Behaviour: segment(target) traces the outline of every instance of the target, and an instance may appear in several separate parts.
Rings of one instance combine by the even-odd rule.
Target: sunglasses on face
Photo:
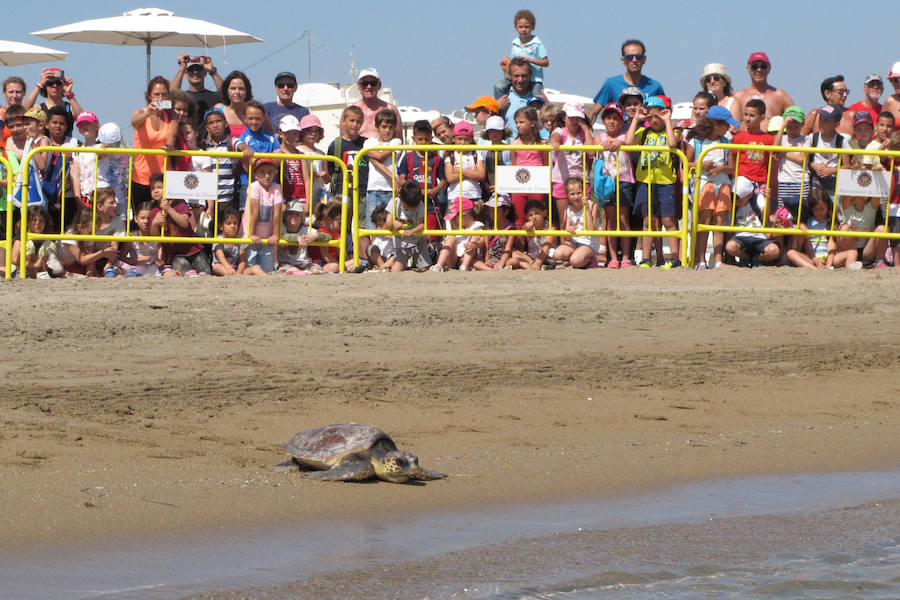
[[[623,55],[623,58],[627,61],[639,61],[644,59],[646,55],[642,53],[640,54],[627,54]]]
[[[278,82],[280,83],[276,83],[276,87],[279,88],[293,88],[297,85],[292,82]]]
[[[380,84],[378,80],[362,80],[364,81],[360,81],[360,85],[364,87],[376,87]]]
[[[60,80],[51,80],[46,82],[45,86],[48,87],[53,87],[62,85],[62,81]]]
[[[767,70],[769,66],[767,63],[761,62],[759,63],[753,63],[750,65],[750,69],[753,70]]]
[[[843,95],[848,95],[850,91],[846,88],[834,88],[830,91]]]
[[[711,81],[724,81],[724,77],[720,75],[716,74],[711,74],[706,77],[706,82],[708,83]]]

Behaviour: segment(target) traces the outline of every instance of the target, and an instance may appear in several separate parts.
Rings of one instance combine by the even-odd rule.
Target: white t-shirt
[[[463,177],[461,182],[450,183],[447,192],[448,201],[459,197],[460,192],[460,186],[462,186],[462,197],[472,199],[481,199],[481,188],[478,182],[467,178]],[[449,153],[445,160],[445,173],[448,166],[453,166],[458,169],[475,169],[477,161],[482,159],[475,153],[466,150],[460,158],[460,152]]]
[[[837,147],[838,136],[843,137],[841,148],[849,148],[849,140],[842,133],[835,132],[835,137],[829,141],[825,140],[821,133],[818,137],[816,148],[831,149]],[[830,153],[818,152],[813,154],[814,162],[822,164],[829,168],[834,168],[839,166],[839,155],[835,153]],[[812,146],[812,140],[813,134],[810,134],[810,140],[809,145]],[[813,161],[813,157],[809,160]]]
[[[464,256],[465,252],[465,246],[474,236],[456,236],[457,256],[460,257]],[[484,224],[480,221],[475,220],[470,226],[465,229],[468,231],[472,231],[484,229]],[[446,228],[451,229],[450,223],[448,223]]]
[[[380,171],[373,165],[370,158],[367,190],[372,191],[393,191],[392,182]],[[401,152],[393,152],[381,162],[396,178],[397,166],[400,160]],[[398,138],[393,138],[388,142],[384,142],[376,138],[369,138],[363,143],[363,148],[388,145],[391,146],[399,145],[403,142]]]
[[[803,165],[795,163],[784,156],[781,162],[778,173],[778,181],[786,183],[801,183],[804,173]],[[801,135],[794,137],[790,137],[786,135],[782,137],[781,145],[795,147],[809,147],[811,142],[810,135]],[[807,155],[807,164],[810,159]]]

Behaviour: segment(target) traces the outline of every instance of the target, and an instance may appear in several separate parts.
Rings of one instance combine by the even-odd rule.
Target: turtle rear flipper
[[[442,479],[447,477],[446,473],[439,472],[421,468],[412,476],[413,479],[425,481],[430,480]]]
[[[359,459],[353,460],[345,461],[325,471],[302,472],[302,476],[327,480],[342,481],[360,481],[374,477],[376,473],[373,464],[368,460]]]

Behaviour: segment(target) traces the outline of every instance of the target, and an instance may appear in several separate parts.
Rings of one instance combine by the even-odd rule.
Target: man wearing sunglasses
[[[364,119],[363,125],[359,132],[359,136],[378,138],[378,133],[375,123],[375,116],[378,111],[384,108],[390,108],[396,115],[396,122],[393,137],[403,140],[402,127],[402,118],[396,106],[378,98],[377,94],[380,90],[382,84],[376,68],[367,68],[360,71],[358,77],[357,84],[362,99],[355,104],[363,111]]]
[[[206,55],[192,57],[184,52],[180,52],[178,58],[179,68],[171,82],[170,89],[181,89],[182,79],[186,76],[188,83],[188,93],[197,105],[197,115],[202,116],[220,100],[218,91],[205,90],[205,80],[207,75],[211,76],[216,90],[221,88],[223,81],[216,68],[211,57]]]
[[[293,72],[283,71],[276,75],[274,81],[276,96],[276,101],[267,103],[264,105],[266,113],[276,130],[280,134],[279,128],[281,120],[284,116],[291,115],[295,117],[298,122],[305,116],[310,113],[307,107],[294,103],[293,98],[298,86],[296,77]]]
[[[760,127],[766,132],[768,122],[772,117],[782,115],[786,109],[795,104],[790,96],[783,90],[770,85],[767,79],[771,69],[771,63],[767,55],[763,52],[753,52],[748,59],[747,68],[751,82],[750,86],[739,91],[734,94],[742,112],[748,101],[752,99],[760,99],[766,104],[766,114]]]
[[[624,74],[611,77],[606,80],[594,98],[594,106],[588,115],[589,121],[593,122],[600,110],[609,103],[617,101],[619,97],[626,88],[633,87],[640,89],[645,98],[665,95],[663,87],[659,82],[642,74],[642,70],[646,60],[646,49],[642,41],[630,39],[624,42],[621,47],[621,60],[626,69]]]

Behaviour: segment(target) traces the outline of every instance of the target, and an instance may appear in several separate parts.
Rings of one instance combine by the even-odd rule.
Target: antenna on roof
[[[355,59],[355,54],[354,52],[355,44],[351,45],[350,60],[350,70],[349,68],[350,80],[351,82],[355,82],[358,76],[358,70],[356,66]]]

